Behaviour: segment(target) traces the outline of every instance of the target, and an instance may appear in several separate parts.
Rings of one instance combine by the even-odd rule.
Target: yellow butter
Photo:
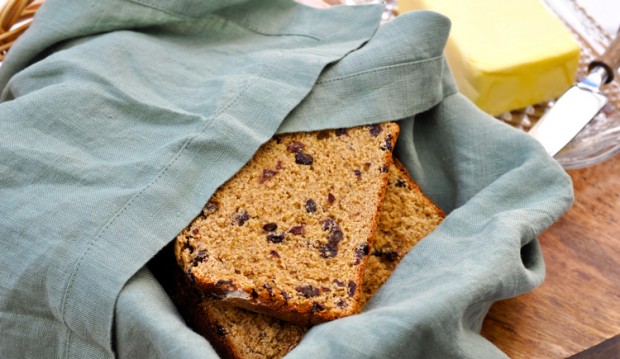
[[[493,115],[539,103],[558,97],[574,83],[579,62],[580,47],[564,24],[538,0],[399,0],[398,6],[400,14],[414,10],[431,10],[441,13],[450,18],[452,26],[445,53],[460,91],[483,110]]]

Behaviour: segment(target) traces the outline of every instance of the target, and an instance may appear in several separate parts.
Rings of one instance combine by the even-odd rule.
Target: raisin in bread
[[[290,323],[265,315],[226,305],[216,299],[210,298],[193,285],[185,274],[176,263],[173,246],[167,246],[150,261],[148,265],[150,269],[172,300],[182,317],[192,329],[207,339],[221,357],[229,359],[272,359],[281,358],[297,345],[303,336],[308,330],[310,326],[301,326]]]
[[[177,268],[178,278],[165,286],[185,319],[192,328],[209,340],[222,357],[236,359],[273,358],[281,358],[295,347],[310,327],[291,324],[272,317],[225,305],[217,300],[206,297],[199,290],[194,290],[185,276]],[[402,165],[396,161],[389,169],[388,183],[375,235],[374,246],[370,253],[364,274],[362,297],[364,304],[387,279],[402,257],[422,238],[433,230],[443,219],[444,213],[423,194]],[[163,272],[174,272],[174,263],[163,265]],[[172,253],[167,256],[173,262]]]
[[[395,159],[394,164],[390,166],[388,185],[381,209],[378,224],[369,258],[366,264],[363,281],[362,304],[363,307],[373,294],[385,283],[400,261],[410,250],[417,243],[436,228],[445,217],[445,213],[428,198],[424,194],[419,187],[411,178],[405,167]]]
[[[254,359],[281,358],[296,346],[310,327],[297,325],[265,315],[230,306],[222,303],[218,300],[206,297],[203,293],[193,288],[187,277],[176,267],[179,274],[178,279],[171,288],[171,297],[188,325],[208,340],[222,358],[239,359]]]
[[[235,306],[266,314],[301,325],[318,323],[357,313],[360,309],[363,269],[378,218],[378,214],[387,183],[388,168],[392,160],[391,153],[400,129],[392,122],[346,129],[279,135],[262,146],[255,155],[236,175],[217,190],[206,205],[201,215],[176,237],[175,253],[178,263],[195,285],[205,292]]]

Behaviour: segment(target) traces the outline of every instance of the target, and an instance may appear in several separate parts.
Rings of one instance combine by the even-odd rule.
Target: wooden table
[[[575,188],[575,204],[563,217],[540,236],[540,240],[547,270],[545,282],[533,291],[518,297],[496,303],[491,309],[483,325],[482,334],[512,358],[590,358],[620,358],[620,155],[596,166],[578,170],[568,170]]]

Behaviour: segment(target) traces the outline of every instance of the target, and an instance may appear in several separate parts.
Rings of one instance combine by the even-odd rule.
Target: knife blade
[[[601,91],[601,87],[613,80],[620,65],[620,37],[618,33],[602,56],[589,64],[589,73],[584,79],[567,90],[530,130],[529,134],[538,140],[543,146],[549,155],[554,156],[564,147],[604,108],[608,101],[606,97]]]

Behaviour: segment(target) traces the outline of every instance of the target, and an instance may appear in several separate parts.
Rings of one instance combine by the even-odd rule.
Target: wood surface
[[[575,201],[573,206],[566,214],[539,237],[546,266],[546,278],[543,284],[531,292],[512,299],[497,302],[491,309],[483,325],[482,334],[512,358],[566,358],[577,355],[579,359],[590,358],[620,358],[620,244],[620,154],[612,159],[589,168],[567,171],[572,179],[575,192]]]

